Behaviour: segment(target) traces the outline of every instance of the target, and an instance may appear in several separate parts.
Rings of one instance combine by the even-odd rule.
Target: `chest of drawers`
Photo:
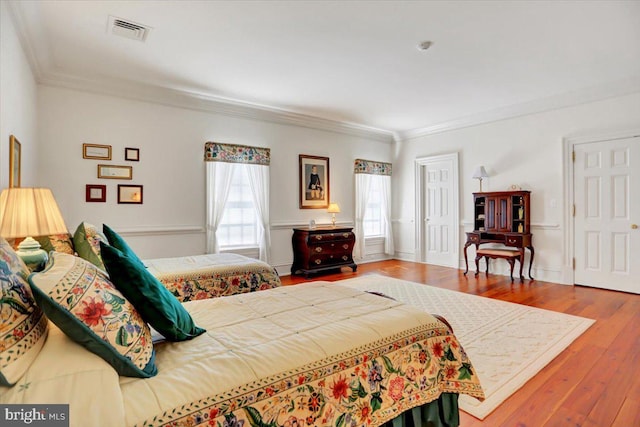
[[[353,260],[352,253],[355,242],[355,236],[350,227],[318,227],[314,229],[306,228],[294,228],[292,242],[294,258],[291,270],[291,274],[306,275],[337,269],[344,266],[350,267],[354,272],[358,268]]]

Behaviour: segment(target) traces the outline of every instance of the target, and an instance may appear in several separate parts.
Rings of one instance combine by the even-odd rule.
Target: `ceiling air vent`
[[[152,28],[137,23],[112,16],[109,16],[108,25],[107,29],[108,33],[140,41],[145,41],[147,36],[151,29]]]

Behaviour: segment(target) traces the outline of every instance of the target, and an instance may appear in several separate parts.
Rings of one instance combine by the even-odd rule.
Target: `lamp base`
[[[336,219],[335,214],[332,214],[332,225],[335,229],[336,223]]]
[[[31,237],[27,237],[19,244],[16,253],[23,261],[31,271],[42,271],[48,260],[48,256],[47,252],[41,249],[41,245]]]

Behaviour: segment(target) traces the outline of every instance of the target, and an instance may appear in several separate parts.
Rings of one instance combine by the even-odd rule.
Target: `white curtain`
[[[353,254],[355,259],[362,259],[365,255],[364,218],[368,202],[373,175],[358,173],[355,176],[355,228],[354,232],[356,240]]]
[[[228,197],[234,170],[239,164],[216,161],[214,162],[206,162],[206,222],[206,249],[207,253],[219,253],[219,244],[216,236],[216,232],[224,214],[224,210]]]
[[[269,166],[248,164],[244,164],[245,169],[246,168],[255,206],[259,221],[259,259],[265,262],[269,263],[270,237],[269,195]]]
[[[382,208],[385,232],[385,254],[390,255],[394,255],[394,248],[391,219],[391,176],[377,176],[375,177],[381,180],[382,196],[382,201],[383,205]]]

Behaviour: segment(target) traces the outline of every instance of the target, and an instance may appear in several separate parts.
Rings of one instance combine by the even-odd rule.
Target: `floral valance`
[[[360,159],[356,159],[354,165],[354,173],[358,174],[362,173],[362,174],[385,175],[391,176],[392,172],[392,164],[390,163],[373,161]]]
[[[270,163],[270,149],[268,148],[229,144],[225,144],[214,142],[207,142],[205,145],[205,152],[204,161],[218,161],[232,163],[239,163],[263,165],[268,166]]]

